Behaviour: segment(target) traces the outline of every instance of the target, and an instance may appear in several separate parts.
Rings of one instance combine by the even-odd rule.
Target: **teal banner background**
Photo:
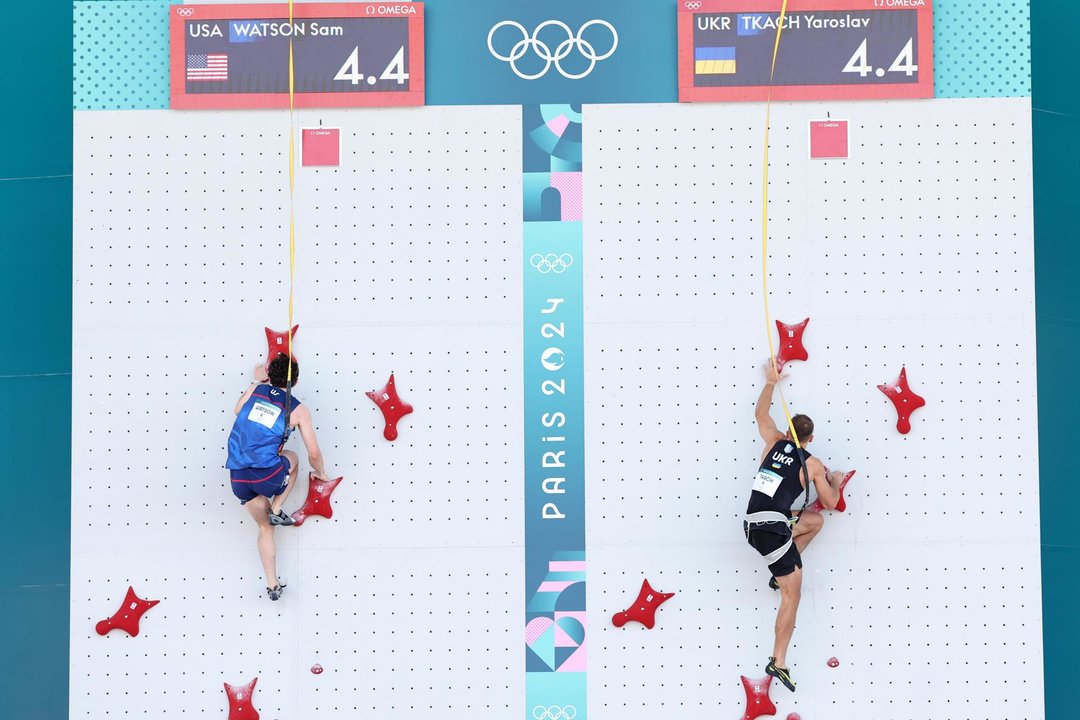
[[[511,3],[504,0],[471,0],[467,2],[426,1],[427,102],[434,105],[647,102],[673,102],[677,100],[677,49],[676,12],[674,0],[552,0],[537,4]],[[504,19],[519,23],[530,34],[542,22],[554,19],[564,22],[574,34],[589,20],[602,19],[612,24],[618,32],[618,46],[613,56],[597,62],[591,73],[579,80],[566,79],[552,65],[542,78],[527,81],[515,75],[507,62],[494,60],[487,47],[488,30]],[[507,55],[514,42],[523,36],[509,27],[501,28],[492,39],[497,51]],[[610,36],[602,27],[590,27],[582,37],[594,44],[597,55],[606,53]],[[538,36],[555,51],[558,42],[566,39],[565,31],[549,26]],[[531,50],[519,63],[523,74],[538,73],[543,67]],[[583,72],[587,66],[574,51],[564,62],[567,73]]]
[[[526,608],[525,622],[526,720],[545,714],[586,719],[586,665],[589,628],[586,617],[585,520],[584,329],[582,183],[584,149],[581,108],[567,103],[522,107],[524,406],[525,590]]]

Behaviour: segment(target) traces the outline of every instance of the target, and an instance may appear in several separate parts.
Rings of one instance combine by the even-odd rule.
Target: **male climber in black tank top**
[[[774,653],[766,667],[766,673],[777,678],[792,692],[796,689],[787,667],[786,654],[793,631],[801,593],[802,569],[801,553],[824,525],[821,514],[814,512],[791,513],[792,504],[806,489],[807,476],[814,483],[821,504],[828,509],[834,508],[839,498],[838,488],[843,476],[841,472],[827,473],[822,463],[804,448],[813,440],[814,423],[806,415],[796,414],[792,419],[799,446],[788,428],[787,433],[779,430],[770,415],[773,393],[779,378],[771,362],[766,365],[766,382],[756,404],[755,415],[760,435],[766,444],[753,485],[743,526],[748,542],[766,559],[773,576],[769,585],[779,589],[781,598],[775,626]]]

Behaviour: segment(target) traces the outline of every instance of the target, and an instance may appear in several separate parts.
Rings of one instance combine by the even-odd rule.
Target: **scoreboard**
[[[170,7],[170,106],[175,109],[206,108],[272,108],[289,106],[289,54],[291,45],[294,58],[294,100],[297,107],[394,106],[424,105],[424,8],[421,2],[384,3],[294,4],[290,21],[287,4],[239,5],[174,5]]]
[[[774,100],[813,99],[914,98],[933,97],[931,0],[791,0],[781,22],[778,0],[681,0],[678,10],[679,55],[679,101],[765,100],[771,87]],[[782,31],[779,46],[775,46],[778,26]],[[776,51],[775,73],[772,72],[774,47]]]

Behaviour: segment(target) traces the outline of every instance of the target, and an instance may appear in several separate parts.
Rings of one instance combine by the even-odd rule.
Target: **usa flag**
[[[228,81],[228,61],[227,54],[187,54],[186,75],[187,81],[199,82],[204,81]]]

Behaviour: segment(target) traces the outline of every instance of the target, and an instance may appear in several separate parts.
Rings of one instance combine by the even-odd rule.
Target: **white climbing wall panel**
[[[343,127],[344,162],[336,169],[298,168],[297,351],[302,367],[296,394],[311,408],[329,467],[346,478],[333,496],[333,521],[315,517],[300,529],[279,529],[279,567],[289,586],[282,602],[267,601],[256,549],[254,525],[228,488],[223,453],[235,401],[266,352],[263,325],[283,330],[287,320],[287,115],[279,112],[105,112],[76,114],[75,345],[71,717],[96,719],[126,713],[158,717],[225,717],[222,681],[240,685],[259,675],[255,704],[266,718],[387,716],[431,719],[452,699],[458,717],[506,716],[520,705],[522,584],[520,205],[520,109],[431,109],[299,114],[301,123]],[[115,611],[129,582],[144,597],[163,600],[146,618],[139,638],[95,635],[92,624]],[[394,444],[383,440],[381,414],[363,392],[382,387],[393,370],[401,396],[415,406]],[[302,479],[286,509],[301,505],[307,485]]]
[[[803,602],[790,656],[798,693],[773,686],[778,717],[906,719],[1042,718],[1042,685],[1029,102],[1021,99],[776,105],[773,109],[770,197],[770,308],[774,318],[792,324],[811,317],[804,339],[811,359],[790,364],[785,390],[793,412],[808,412],[818,425],[810,450],[834,468],[855,468],[845,515],[833,514],[806,554]],[[737,718],[745,706],[739,675],[763,677],[778,599],[766,586],[769,573],[740,531],[751,481],[762,447],[752,416],[767,352],[761,291],[761,105],[733,105],[588,106],[585,117],[586,279],[587,493],[591,610],[590,709],[597,718]],[[807,161],[807,121],[828,115],[851,120],[851,158]],[[659,609],[656,629],[611,627],[608,616],[633,601],[642,578],[674,597]],[[895,381],[902,365],[927,406],[915,412],[910,435],[897,434],[893,407],[875,385]],[[772,415],[784,423],[778,400]]]
[[[303,364],[297,393],[312,409],[328,461],[346,480],[334,495],[334,518],[280,531],[279,563],[290,588],[279,604],[266,600],[250,520],[229,492],[222,464],[232,405],[265,350],[262,326],[285,328],[287,281],[286,117],[280,112],[77,112],[75,121],[74,394],[71,717],[225,717],[224,681],[240,685],[259,675],[256,704],[264,718],[520,718],[523,702],[521,127],[519,108],[427,108],[411,110],[301,112],[300,124],[343,128],[342,167],[298,170],[297,354]],[[835,467],[856,468],[846,515],[832,515],[807,555],[804,603],[790,656],[799,692],[772,689],[780,717],[1009,720],[1042,717],[1029,102],[1019,99],[776,105],[773,111],[770,283],[772,316],[789,323],[812,317],[805,338],[811,361],[791,364],[788,400],[819,423],[811,450]],[[596,720],[733,718],[742,714],[741,674],[758,677],[769,649],[776,599],[738,524],[760,447],[752,417],[766,350],[760,284],[761,105],[586,106],[584,126],[589,713]],[[852,121],[850,160],[807,161],[806,122],[830,114]],[[144,597],[160,599],[137,638],[95,635],[93,624],[114,612],[129,583]],[[395,444],[382,440],[379,411],[362,393],[382,386],[393,369],[403,397],[415,406]],[[874,386],[894,380],[903,364],[928,405],[915,413],[911,435],[897,435],[893,407]],[[655,630],[609,623],[635,596],[642,577],[677,595],[660,609]],[[286,508],[303,501],[303,481]]]

